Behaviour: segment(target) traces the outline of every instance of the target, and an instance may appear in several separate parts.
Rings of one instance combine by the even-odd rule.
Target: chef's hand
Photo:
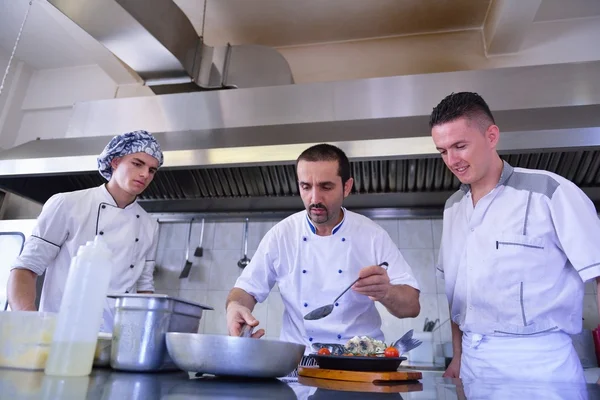
[[[454,357],[448,366],[448,367],[443,375],[443,377],[452,378],[459,378],[460,372],[460,357]]]
[[[384,299],[392,285],[390,283],[389,277],[386,270],[382,266],[374,265],[363,268],[359,272],[359,280],[352,287],[355,292],[368,296],[372,301],[379,301]]]
[[[232,302],[227,306],[226,315],[228,331],[230,336],[239,336],[243,325],[246,324],[255,327],[259,325],[259,321],[254,318],[250,310],[246,307],[236,302]],[[260,329],[252,334],[252,338],[261,338],[265,333],[265,329]]]

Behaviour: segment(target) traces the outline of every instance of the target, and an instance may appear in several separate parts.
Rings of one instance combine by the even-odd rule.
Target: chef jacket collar
[[[346,209],[342,206],[343,217],[341,222],[334,227],[332,231],[332,235],[339,231],[345,220],[346,213]],[[306,219],[310,229],[313,234],[316,234],[316,228],[308,216],[308,212],[306,215]]]
[[[503,161],[503,167],[501,175],[499,180],[495,188],[499,186],[504,185],[509,178],[512,174],[514,170],[514,168],[509,164],[505,161]],[[469,184],[461,184],[460,189],[466,193],[468,193],[469,192],[471,188]]]
[[[100,191],[102,195],[102,202],[118,208],[118,206],[115,200],[108,190],[105,183],[100,187]],[[137,196],[136,199],[125,207],[124,209],[129,209],[133,207],[136,203],[137,199]]]

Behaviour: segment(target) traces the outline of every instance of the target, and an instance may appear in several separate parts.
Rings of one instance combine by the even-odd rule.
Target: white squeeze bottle
[[[102,321],[104,306],[113,267],[111,251],[98,235],[93,242],[89,241],[78,249],[77,255],[72,259],[60,307],[56,326],[45,370],[46,375],[65,376],[87,376],[91,372],[98,336]]]

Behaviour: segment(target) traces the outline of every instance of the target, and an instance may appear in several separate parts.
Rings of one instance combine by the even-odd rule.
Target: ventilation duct
[[[209,46],[204,43],[185,14],[172,0],[49,0],[50,3],[102,44],[144,80],[145,84],[158,94],[238,88],[250,88],[294,84],[292,74],[286,59],[275,49],[260,45]]]

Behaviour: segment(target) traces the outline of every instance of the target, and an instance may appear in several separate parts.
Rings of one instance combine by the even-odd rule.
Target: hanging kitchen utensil
[[[360,278],[358,278],[349,285],[332,303],[315,309],[304,316],[304,320],[317,320],[323,318],[327,316],[333,311],[334,305],[341,296],[347,292]],[[388,264],[387,262],[383,262],[378,266],[385,266],[387,271]]]
[[[202,257],[203,255],[203,248],[202,248],[204,229],[204,219],[203,217],[201,224],[201,230],[199,243],[195,250],[194,255],[196,257]]]
[[[193,221],[193,217],[190,221],[190,223],[188,231],[188,235],[186,245],[186,249],[185,262],[184,267],[179,277],[179,279],[183,279],[188,277],[193,263],[189,260],[189,251],[191,236],[192,227]]]
[[[238,266],[239,267],[243,269],[244,268],[249,264],[251,260],[247,256],[247,250],[248,230],[248,219],[247,217],[245,221],[244,236],[244,253],[243,257],[239,260],[237,264]]]
[[[430,323],[429,332],[432,332],[435,328],[436,324],[439,323],[439,319],[438,317],[435,321],[431,321]]]

